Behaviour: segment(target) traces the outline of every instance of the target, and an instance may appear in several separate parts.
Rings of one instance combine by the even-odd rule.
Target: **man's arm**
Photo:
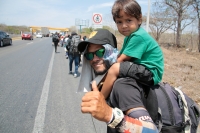
[[[135,131],[138,131],[138,133],[158,133],[158,131],[156,127],[153,123],[147,121],[139,120],[135,119],[131,117],[129,117],[125,115],[123,120],[122,121],[116,128],[119,132],[124,133],[135,133]]]
[[[93,85],[94,83],[92,85],[93,91],[87,92],[82,98],[81,109],[82,113],[89,113],[95,118],[101,121],[103,121],[107,123],[109,122],[112,116],[112,109],[106,102],[104,97],[102,93],[100,92],[99,91],[96,85],[96,82],[95,85]],[[93,87],[94,86],[96,87]]]
[[[93,91],[87,93],[83,96],[81,105],[81,109],[82,113],[89,113],[95,118],[98,120],[108,123],[112,118],[112,109],[106,102],[104,97],[102,93],[100,93],[95,83],[92,84]],[[125,133],[129,131],[129,133],[132,133],[136,131],[143,133],[150,133],[148,132],[154,133],[158,133],[158,131],[156,127],[152,122],[148,121],[139,120],[135,119],[130,116],[124,115],[124,117],[122,120],[116,127],[117,130],[122,133]],[[128,111],[130,115],[131,111],[130,112],[128,110]]]

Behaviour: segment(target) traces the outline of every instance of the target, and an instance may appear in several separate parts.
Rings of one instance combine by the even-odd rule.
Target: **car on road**
[[[2,47],[6,45],[12,45],[12,38],[10,38],[10,37],[6,32],[2,31],[0,31],[0,47]]]
[[[32,40],[33,40],[33,36],[31,32],[26,32],[22,33],[22,40],[26,39],[25,40],[27,39]]]
[[[37,33],[36,36],[36,38],[42,38],[44,36],[40,33]]]

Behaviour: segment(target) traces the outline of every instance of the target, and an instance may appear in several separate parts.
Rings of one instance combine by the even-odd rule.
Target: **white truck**
[[[44,38],[45,37],[49,37],[49,33],[50,33],[48,28],[46,27],[41,27],[41,32]]]

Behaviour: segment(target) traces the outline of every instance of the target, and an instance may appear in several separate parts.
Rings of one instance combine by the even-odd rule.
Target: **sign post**
[[[82,33],[81,28],[83,26],[84,26],[88,27],[89,25],[89,20],[84,20],[76,19],[75,21],[75,25],[80,27],[80,33]]]
[[[93,13],[93,18],[92,16],[93,24],[93,28],[102,28],[103,26],[102,25],[102,21],[103,19],[102,14],[98,13]]]

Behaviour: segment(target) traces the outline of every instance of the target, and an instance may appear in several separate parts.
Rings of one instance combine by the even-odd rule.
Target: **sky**
[[[92,18],[94,13],[97,13],[102,15],[102,24],[105,25],[107,21],[112,21],[111,10],[111,8],[115,0],[62,0],[0,0],[0,24],[12,25],[21,26],[34,26],[49,27],[70,28],[71,26],[75,26],[75,22],[78,20],[85,22],[89,22],[87,26],[92,26],[93,22]],[[146,15],[148,11],[148,0],[137,0],[137,1],[140,5],[142,9],[142,14]]]

